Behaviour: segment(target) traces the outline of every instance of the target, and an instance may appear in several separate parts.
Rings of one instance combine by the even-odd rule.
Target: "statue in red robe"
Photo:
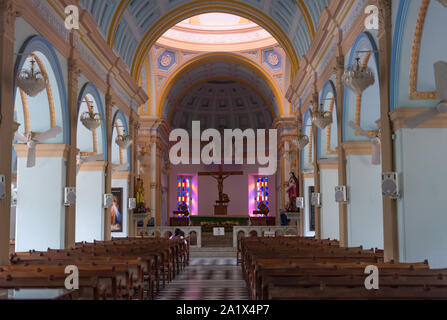
[[[297,178],[293,172],[291,172],[290,175],[289,183],[289,187],[287,188],[288,198],[289,200],[287,210],[289,212],[295,212],[299,210],[296,206],[296,199],[299,195],[299,183]]]

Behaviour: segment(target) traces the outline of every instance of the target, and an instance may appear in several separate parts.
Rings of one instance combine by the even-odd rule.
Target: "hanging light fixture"
[[[100,114],[92,112],[87,111],[87,112],[82,113],[80,119],[81,123],[89,130],[91,131],[95,131],[102,123],[102,119]]]
[[[17,77],[17,86],[25,92],[28,96],[33,97],[37,96],[41,92],[47,87],[48,81],[44,76],[41,71],[36,71],[35,68],[36,61],[33,58],[31,61],[31,70],[22,70],[20,74]]]
[[[323,107],[323,105],[321,105],[321,112],[318,108],[314,107],[313,107],[311,119],[312,119],[312,123],[320,129],[323,130],[329,125],[332,123],[332,117],[329,111],[322,111]]]
[[[116,144],[121,148],[119,149],[126,149],[130,147],[130,146],[133,142],[132,138],[129,135],[125,134],[121,134],[117,136],[115,140]]]
[[[375,78],[374,73],[371,68],[367,67],[363,68],[360,64],[360,58],[356,58],[356,62],[345,70],[342,80],[343,84],[357,94],[362,94],[368,87],[372,86],[375,82]]]
[[[294,145],[300,150],[301,150],[306,147],[309,143],[309,137],[306,135],[300,135],[297,137],[298,138],[293,140]]]

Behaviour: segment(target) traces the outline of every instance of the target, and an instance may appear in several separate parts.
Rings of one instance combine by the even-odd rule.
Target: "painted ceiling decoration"
[[[172,128],[182,128],[190,131],[192,121],[200,121],[201,128],[212,128],[216,129],[225,128],[229,129],[238,128],[243,130],[250,128],[269,129],[273,120],[272,112],[268,105],[268,103],[259,91],[255,90],[247,84],[228,79],[229,80],[211,80],[204,83],[200,83],[188,91],[185,95],[181,96],[177,105],[173,107],[171,115],[170,124]]]
[[[179,70],[171,76],[164,88],[160,98],[158,114],[166,119],[171,118],[173,112],[190,90],[201,84],[207,83],[211,81],[233,81],[241,83],[250,88],[261,96],[267,105],[271,108],[273,117],[280,116],[284,111],[281,98],[276,86],[271,78],[258,66],[246,58],[240,56],[227,54],[212,54],[199,56],[186,64]]]
[[[158,42],[153,47],[145,62],[145,67],[143,70],[141,78],[141,85],[149,93],[150,91],[156,105],[160,100],[160,96],[170,79],[187,64],[191,61],[199,59],[204,55],[200,52],[186,51],[183,49],[162,46]],[[257,68],[260,68],[265,77],[269,78],[273,81],[275,89],[283,95],[286,91],[287,81],[286,82],[287,68],[287,59],[284,50],[278,45],[253,50],[228,53],[220,52],[215,54],[218,55],[238,57],[249,62]],[[151,86],[148,86],[146,75],[152,69],[153,84],[152,82],[153,89],[151,92]],[[148,105],[142,108],[141,116],[148,116]],[[208,56],[213,53],[207,52]]]
[[[146,1],[142,0],[107,0],[103,1],[87,0],[80,0],[80,4],[92,15],[110,46],[120,55],[131,71],[134,78],[138,79],[144,60],[152,46],[165,32],[178,23],[194,16],[212,12],[219,12],[233,14],[254,22],[272,34],[277,40],[281,39],[280,44],[286,51],[294,70],[298,70],[298,61],[306,52],[318,26],[318,19],[324,7],[328,6],[330,0],[220,0],[211,2],[203,0],[173,0],[169,1],[163,0]]]

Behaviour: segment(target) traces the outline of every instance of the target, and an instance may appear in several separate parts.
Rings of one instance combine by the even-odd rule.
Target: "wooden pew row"
[[[447,269],[431,270],[427,262],[407,264],[401,263],[383,263],[383,250],[364,250],[360,247],[356,248],[339,248],[337,244],[313,239],[299,238],[245,238],[240,240],[238,246],[240,250],[242,267],[246,281],[250,288],[251,298],[264,300],[275,299],[421,299],[447,299]],[[365,279],[370,274],[365,274],[365,268],[370,265],[375,265],[379,271],[379,289],[366,290]]]
[[[171,280],[174,275],[178,273],[187,261],[187,252],[189,248],[183,241],[158,239],[154,241],[150,239],[115,239],[111,241],[97,242],[92,244],[78,243],[74,249],[60,250],[49,250],[45,252],[32,251],[24,253],[16,253],[11,256],[11,266],[0,267],[0,288],[4,289],[27,288],[65,288],[65,266],[74,265],[79,268],[80,284],[79,297],[90,299],[132,299],[135,295],[140,299],[146,298],[153,299],[155,293],[158,293],[160,281]],[[147,295],[144,295],[144,288],[148,286]],[[172,267],[165,267],[165,262]]]

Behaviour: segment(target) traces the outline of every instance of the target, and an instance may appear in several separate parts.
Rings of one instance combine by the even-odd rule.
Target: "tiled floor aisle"
[[[156,298],[156,300],[249,300],[249,293],[246,284],[243,278],[240,266],[236,266],[236,260],[231,258],[194,258],[190,260],[190,265],[170,283],[166,285],[166,288],[161,290],[160,294]]]

